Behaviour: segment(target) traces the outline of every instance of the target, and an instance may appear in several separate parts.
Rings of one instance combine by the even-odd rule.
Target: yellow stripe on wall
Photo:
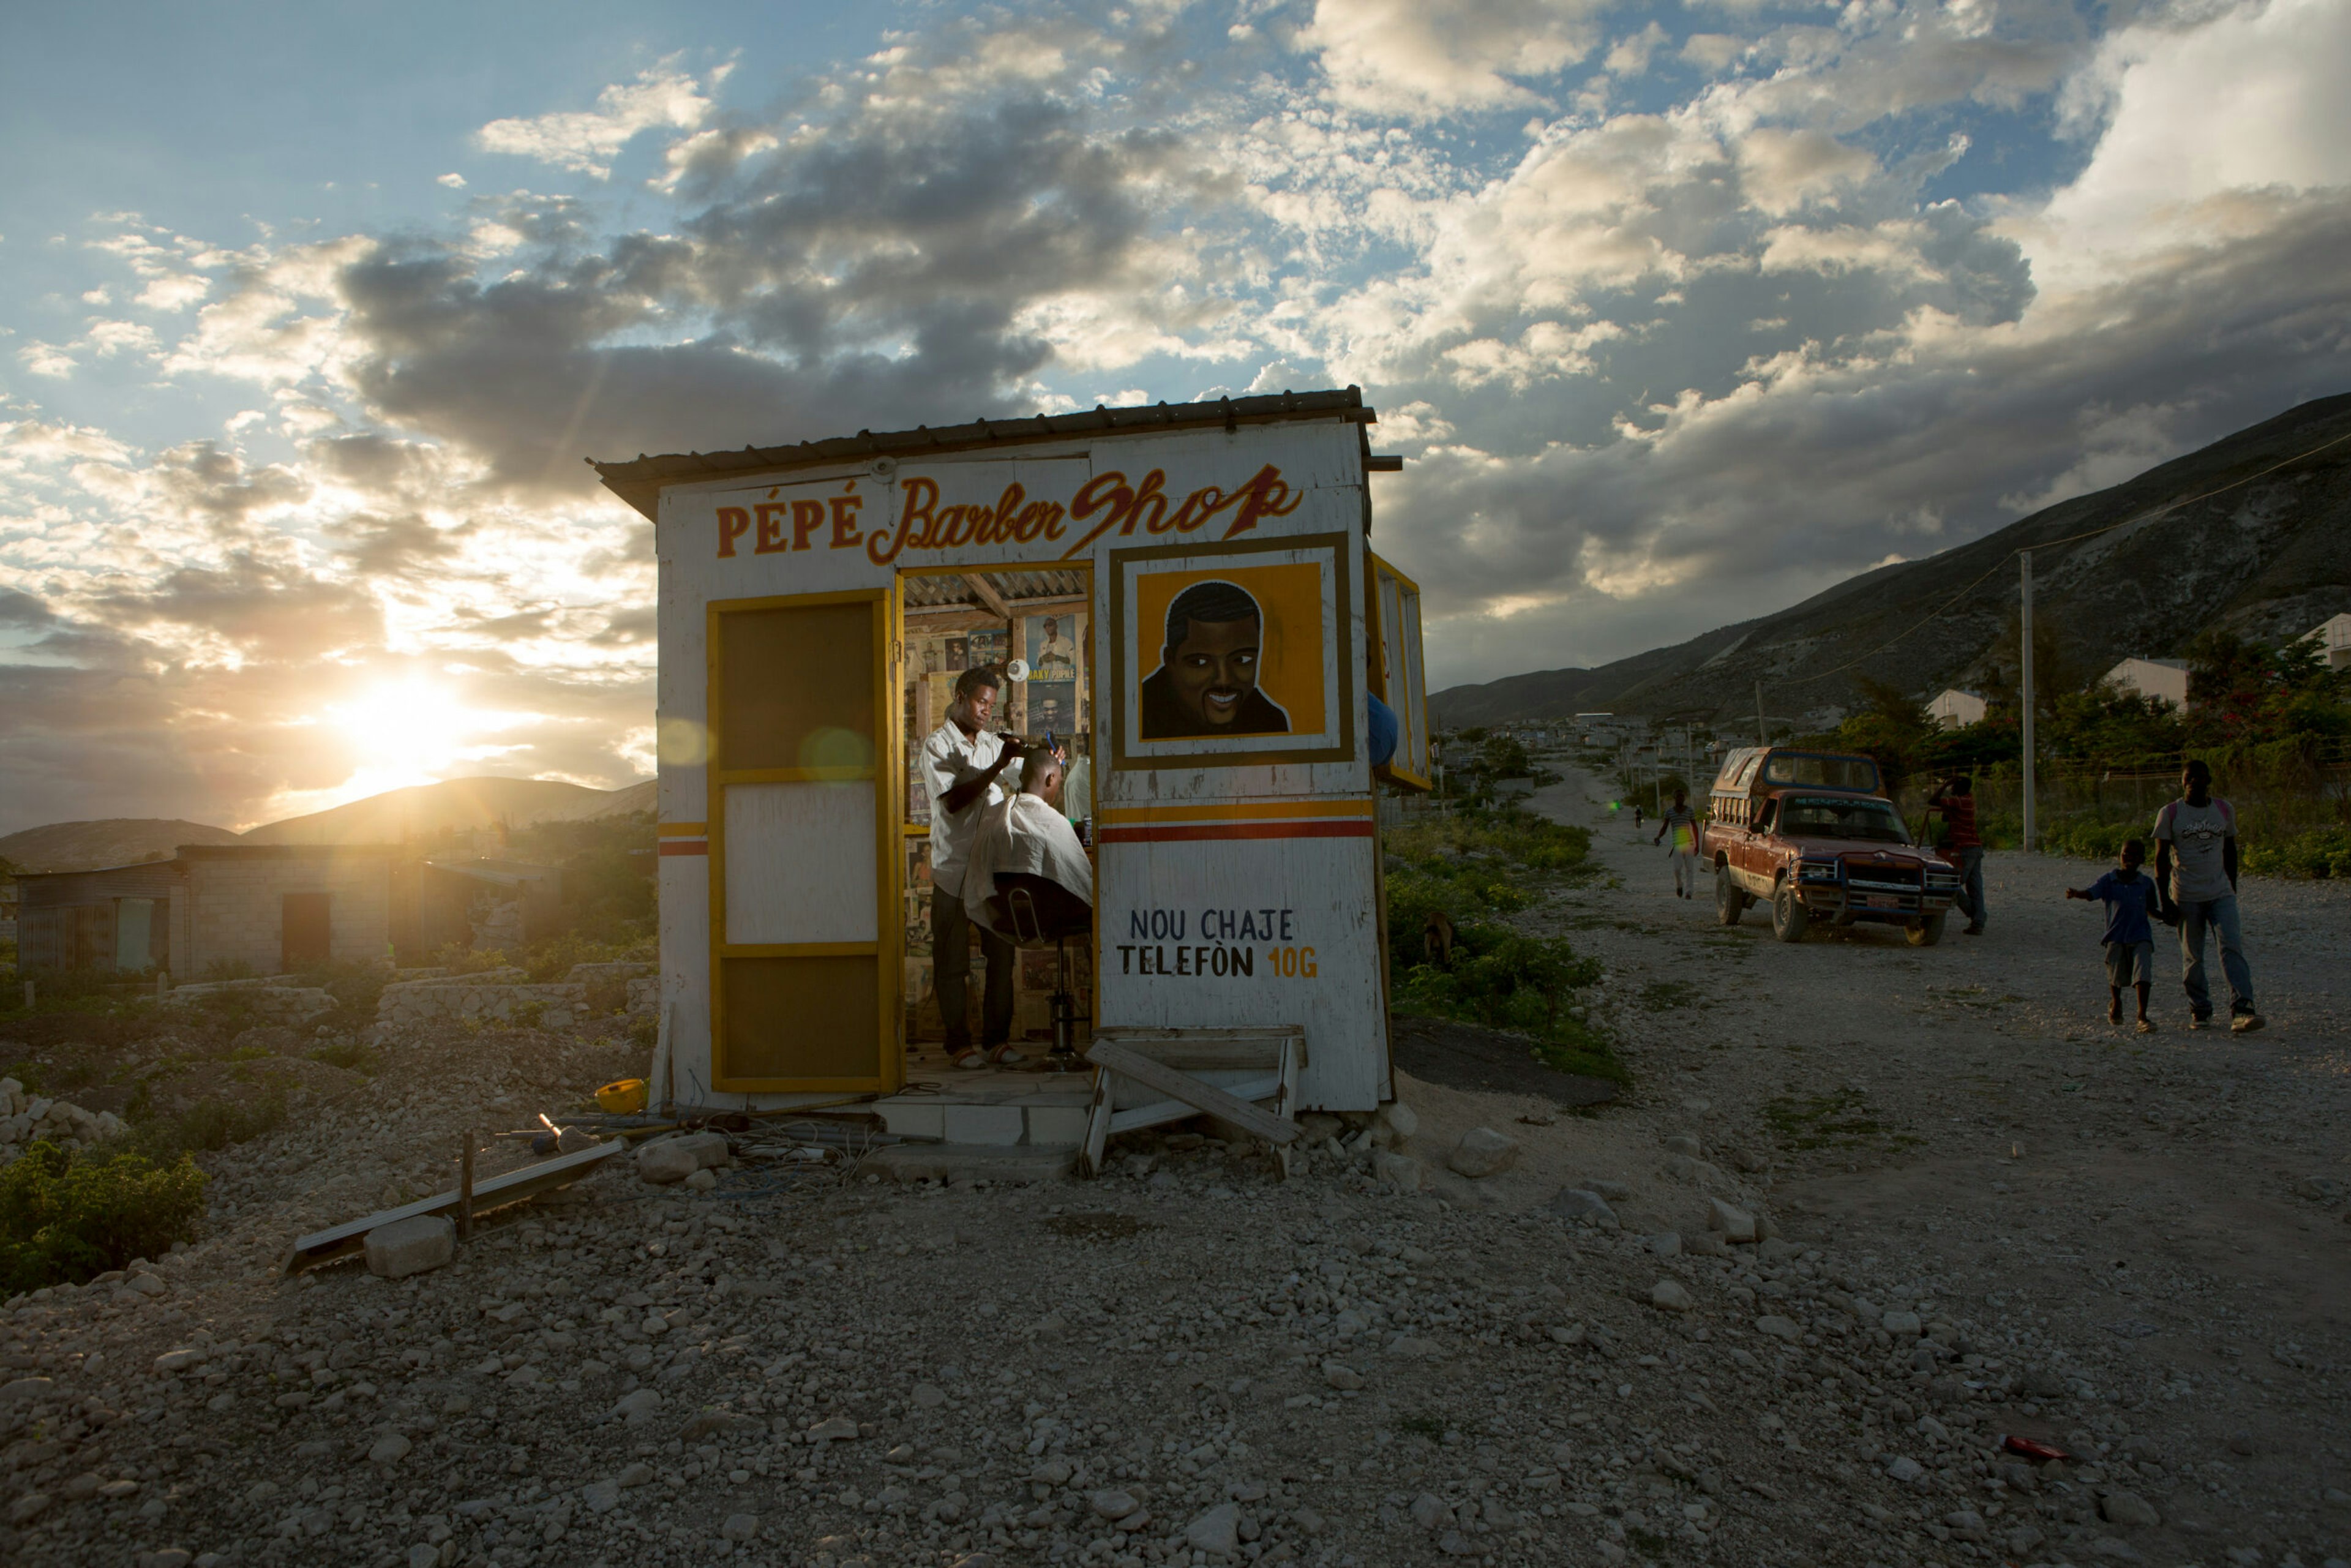
[[[1362,818],[1374,815],[1375,802],[1363,799],[1301,800],[1291,799],[1280,800],[1168,804],[1103,809],[1100,816],[1105,823],[1123,824],[1272,820],[1308,818]]]

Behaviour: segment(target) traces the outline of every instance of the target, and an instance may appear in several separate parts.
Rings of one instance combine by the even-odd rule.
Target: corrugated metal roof
[[[1343,417],[1361,425],[1377,422],[1375,413],[1364,403],[1359,386],[1342,390],[1320,390],[1179,404],[1167,403],[1113,409],[1100,404],[1093,410],[1020,420],[980,420],[956,425],[890,432],[860,431],[854,435],[770,447],[747,446],[738,452],[646,455],[623,463],[587,459],[606,486],[650,519],[654,517],[662,486],[884,456],[899,458],[1101,433]]]
[[[1084,573],[1065,569],[969,573],[984,580],[1009,609],[1018,612],[1025,602],[1058,601],[1085,596],[1087,590]],[[987,608],[963,574],[908,573],[903,577],[904,591],[910,609],[935,609],[954,607]]]

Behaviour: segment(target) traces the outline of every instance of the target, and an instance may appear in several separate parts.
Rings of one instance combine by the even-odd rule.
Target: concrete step
[[[960,1145],[1072,1147],[1081,1142],[1092,1090],[1090,1079],[1076,1075],[1005,1075],[990,1082],[975,1074],[972,1079],[957,1079],[936,1092],[892,1095],[876,1100],[872,1106],[893,1135]]]
[[[947,1181],[976,1180],[1020,1185],[1059,1180],[1071,1175],[1075,1168],[1075,1147],[1050,1148],[988,1144],[936,1143],[886,1145],[867,1156],[861,1168],[904,1184],[926,1179]]]

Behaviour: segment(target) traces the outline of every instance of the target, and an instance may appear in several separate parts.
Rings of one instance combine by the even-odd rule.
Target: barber
[[[932,926],[935,982],[946,1028],[947,1054],[957,1068],[1016,1064],[1026,1059],[1008,1043],[1013,1014],[1013,947],[1008,940],[982,925],[979,932],[986,969],[981,1044],[972,1045],[967,1013],[970,925],[961,894],[965,871],[984,810],[1007,797],[998,777],[1012,768],[1017,788],[1019,752],[988,727],[1002,685],[1002,675],[993,667],[975,666],[959,674],[946,720],[925,739],[922,750],[922,776],[931,801]]]

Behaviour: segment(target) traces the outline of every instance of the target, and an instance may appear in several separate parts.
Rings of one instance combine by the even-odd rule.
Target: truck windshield
[[[1765,782],[1775,785],[1790,785],[1875,791],[1879,786],[1876,764],[1867,758],[1793,754],[1773,754],[1765,766]]]
[[[1910,838],[1891,805],[1882,800],[1841,798],[1790,798],[1783,801],[1778,831],[1786,835],[1908,844]]]

